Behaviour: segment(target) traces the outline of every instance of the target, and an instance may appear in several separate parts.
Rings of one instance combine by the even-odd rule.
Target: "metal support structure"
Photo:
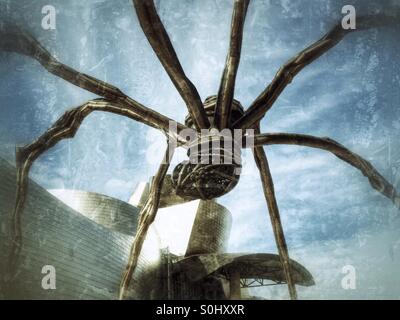
[[[240,273],[237,271],[231,271],[229,274],[230,291],[230,295],[229,299],[232,300],[240,300],[241,298],[241,292],[240,277]]]
[[[245,279],[240,279],[240,282],[241,288],[247,288],[264,287],[280,285],[285,284],[284,282],[271,282],[271,280],[265,279],[256,279],[258,278],[253,279],[249,279],[243,278]]]

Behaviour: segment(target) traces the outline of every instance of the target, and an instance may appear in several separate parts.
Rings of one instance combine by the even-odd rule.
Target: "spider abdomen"
[[[198,165],[187,162],[178,164],[173,173],[172,180],[175,188],[176,194],[184,198],[210,200],[221,196],[232,190],[236,185],[239,179],[239,175],[236,174],[236,169],[235,165],[211,165]]]
[[[185,161],[178,164],[175,168],[172,175],[172,181],[176,194],[184,198],[210,200],[221,196],[232,190],[237,184],[240,176],[241,166],[241,150],[234,140],[211,135],[200,138],[190,146],[188,151],[189,161]]]

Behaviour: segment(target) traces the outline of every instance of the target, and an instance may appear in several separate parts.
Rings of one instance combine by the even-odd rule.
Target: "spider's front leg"
[[[14,52],[19,54],[23,54],[36,60],[48,71],[54,75],[90,92],[105,98],[115,104],[122,105],[131,114],[135,114],[135,119],[145,124],[155,128],[161,130],[165,133],[169,132],[169,124],[173,120],[141,104],[128,96],[115,86],[78,71],[60,62],[54,57],[28,32],[16,26],[5,23],[0,25],[0,51]],[[177,127],[180,131],[186,127],[178,123]],[[180,140],[179,135],[175,135],[175,137],[170,137]]]
[[[272,81],[260,95],[256,99],[245,112],[243,116],[234,123],[234,128],[250,128],[258,123],[265,115],[272,106],[283,91],[292,81],[295,76],[308,65],[316,60],[336,45],[348,34],[357,31],[385,26],[398,25],[400,20],[395,17],[389,16],[382,14],[357,17],[357,28],[344,30],[340,22],[335,26],[325,35],[320,39],[296,55],[280,68]]]
[[[255,161],[259,170],[263,187],[264,194],[267,202],[268,209],[276,243],[278,248],[278,251],[285,276],[291,300],[297,300],[297,295],[296,289],[290,269],[290,260],[288,250],[282,225],[278,206],[275,195],[273,179],[271,174],[267,157],[265,152],[262,146],[255,146],[253,150]],[[255,133],[259,133],[259,128],[257,128]]]
[[[194,124],[197,129],[202,129],[209,128],[210,124],[199,94],[195,86],[186,75],[182,67],[166,30],[158,14],[153,0],[133,0],[134,7],[138,17],[140,24],[147,39],[177,90],[185,102]]]
[[[169,167],[175,148],[168,143],[168,146],[162,162],[157,172],[152,181],[149,195],[145,204],[141,210],[139,218],[139,222],[135,238],[131,248],[129,259],[121,283],[119,297],[121,300],[125,298],[131,281],[138,262],[139,257],[149,228],[155,219],[158,210],[161,191],[164,179]]]

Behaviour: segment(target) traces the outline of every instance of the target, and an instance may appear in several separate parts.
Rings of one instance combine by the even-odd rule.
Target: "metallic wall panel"
[[[232,220],[231,213],[224,207],[215,202],[215,200],[211,200],[207,201],[201,200],[198,208],[197,213],[192,230],[187,250],[185,256],[210,253],[220,253],[225,252],[230,232]]]
[[[77,190],[56,189],[48,191],[54,195],[69,206],[88,218],[103,226],[115,231],[123,233],[128,235],[132,235],[136,232],[139,210],[133,206],[127,203],[105,195],[89,192]]]
[[[123,271],[125,267],[133,237],[109,229],[96,223],[80,214],[60,201],[34,182],[30,182],[25,211],[22,218],[23,236],[23,247],[18,265],[15,271],[16,276],[7,289],[4,283],[7,259],[10,247],[10,218],[14,204],[16,184],[15,168],[0,158],[0,294],[0,298],[35,299],[116,299]],[[157,291],[153,286],[158,286],[160,282],[148,280],[154,278],[154,270],[157,270],[157,260],[153,251],[151,260],[144,253],[140,258],[138,271],[135,275],[134,283],[143,284],[131,295],[135,298],[145,298]],[[51,265],[55,267],[56,273],[56,289],[43,289],[41,284],[44,276],[41,272],[44,265]],[[147,296],[143,296],[143,285],[151,285],[145,290]],[[153,245],[152,250],[159,251],[158,247]]]

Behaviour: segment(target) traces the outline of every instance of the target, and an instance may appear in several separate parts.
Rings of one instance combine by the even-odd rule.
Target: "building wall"
[[[6,266],[7,258],[10,248],[10,218],[14,204],[16,184],[15,168],[0,158],[0,274],[1,278],[0,287],[0,298],[35,299],[116,299],[123,271],[125,267],[133,237],[119,232],[115,232],[88,219],[63,203],[32,181],[30,182],[26,205],[22,220],[23,236],[23,247],[15,276],[10,285],[6,288],[3,281],[6,274]],[[147,242],[147,253],[141,256],[138,269],[133,282],[145,285],[153,276],[159,250],[153,240]],[[56,273],[56,290],[44,290],[41,285],[44,276],[41,272],[44,265],[51,265],[55,267]],[[138,290],[131,295],[135,298],[146,298],[141,295],[143,291],[141,286],[136,285]],[[146,293],[157,292],[154,288],[146,288]],[[152,285],[158,284],[156,280]]]
[[[220,205],[213,200],[207,201],[200,201],[196,216],[191,233],[187,250],[185,256],[195,255],[196,254],[217,253],[221,253],[226,251],[232,222],[231,213],[224,207]]]
[[[15,168],[0,158],[0,299],[116,299],[133,240],[133,236],[128,235],[136,226],[138,209],[113,198],[86,192],[74,191],[52,192],[64,200],[62,201],[30,180],[26,204],[22,218],[23,246],[13,279],[5,284],[7,256],[10,250],[10,219],[15,201],[16,179]],[[168,298],[168,286],[170,290],[170,297],[177,299],[191,299],[205,297],[210,297],[209,292],[217,288],[217,298],[223,297],[219,283],[189,283],[183,274],[171,279],[168,269],[173,267],[165,258],[160,249],[166,247],[171,249],[175,247],[180,255],[184,254],[187,248],[191,248],[192,252],[208,251],[219,252],[224,250],[230,227],[230,213],[223,207],[212,201],[197,201],[189,203],[182,204],[160,210],[154,225],[150,227],[130,288],[129,297],[133,299],[157,299]],[[56,290],[42,289],[42,268],[46,265],[54,266],[56,271]],[[176,246],[182,239],[186,239],[187,246]]]
[[[105,195],[89,192],[77,190],[72,190],[58,189],[48,191],[66,204],[86,217],[101,225],[114,231],[120,232],[128,235],[132,235],[136,232],[139,210],[135,207],[127,203]]]

